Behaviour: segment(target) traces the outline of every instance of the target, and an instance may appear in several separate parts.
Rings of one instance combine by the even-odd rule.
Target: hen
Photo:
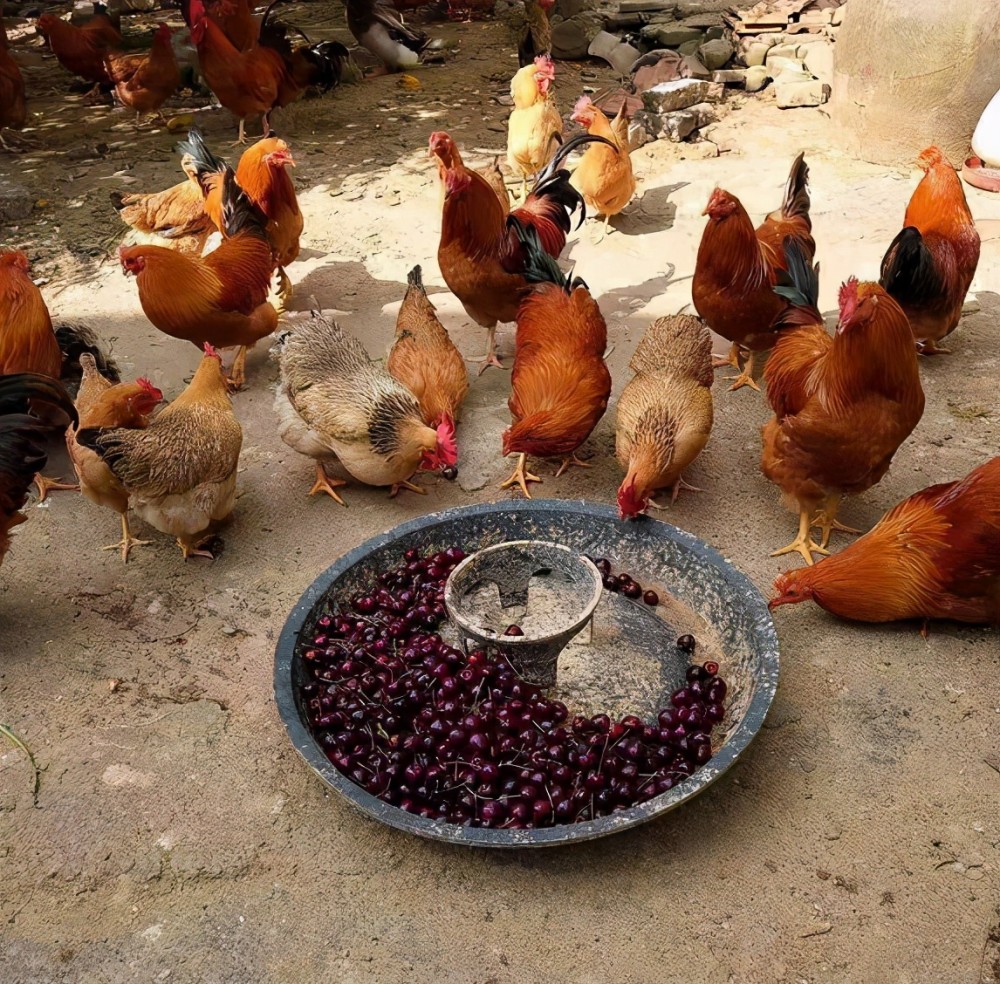
[[[167,24],[160,23],[154,35],[151,50],[145,54],[106,54],[105,59],[105,70],[121,103],[135,111],[137,119],[144,113],[160,113],[161,107],[180,85],[180,73],[171,43],[171,30]]]
[[[961,181],[939,148],[932,145],[921,154],[919,160],[925,174],[912,195],[904,217],[904,227],[887,250],[882,262],[881,285],[900,305],[907,316],[921,352],[927,355],[949,352],[937,344],[957,327],[966,296],[977,268],[980,251],[980,238],[967,203]]]
[[[1,13],[0,16],[0,147],[9,149],[8,144],[3,140],[2,129],[21,130],[27,121],[27,111],[24,81],[19,67],[10,55]]]
[[[345,0],[348,28],[358,44],[379,59],[387,72],[395,72],[418,65],[421,55],[430,45],[430,39],[424,34],[406,26],[400,13],[387,0]]]
[[[77,430],[76,443],[94,452],[118,480],[136,514],[160,532],[175,536],[185,560],[190,556],[214,557],[211,551],[202,548],[211,537],[212,527],[228,518],[234,509],[237,469],[242,442],[242,430],[232,408],[221,360],[209,344],[205,346],[205,354],[188,387],[142,429],[89,427]]]
[[[60,64],[71,73],[95,84],[108,85],[112,84],[105,66],[105,54],[122,44],[121,34],[106,14],[107,9],[103,3],[94,3],[95,15],[79,28],[53,14],[43,14],[37,20],[37,30],[45,38]]]
[[[480,371],[491,365],[502,366],[495,352],[496,323],[515,321],[520,303],[529,286],[524,274],[524,253],[517,236],[510,226],[508,213],[491,184],[479,173],[466,167],[452,138],[445,132],[431,134],[430,152],[437,160],[445,191],[438,262],[446,284],[461,302],[468,316],[489,331],[488,351]],[[572,212],[586,209],[578,192],[569,184],[569,172],[561,168],[562,160],[579,145],[604,139],[582,133],[566,142],[536,180],[534,188],[522,206],[509,214],[524,225],[535,229],[545,251],[555,258],[562,252],[570,229]]]
[[[508,121],[507,160],[512,171],[522,177],[522,199],[527,193],[527,178],[540,172],[552,158],[562,140],[563,123],[550,89],[555,77],[554,64],[550,56],[541,55],[531,64],[520,69],[512,78],[510,88],[513,108]]]
[[[316,461],[316,480],[309,494],[325,491],[340,504],[345,504],[335,489],[348,483],[327,476],[323,463],[338,459],[352,478],[369,485],[391,487],[391,496],[404,487],[423,494],[422,488],[408,481],[418,469],[433,470],[455,466],[456,458],[455,444],[447,426],[428,427],[422,419],[417,398],[380,365],[372,361],[359,341],[315,312],[285,337],[281,354],[281,377],[275,405],[279,418],[279,435],[287,445]]]
[[[768,401],[775,414],[763,429],[762,471],[797,507],[800,519],[797,539],[771,556],[798,551],[810,566],[813,552],[825,553],[832,528],[846,529],[835,522],[840,496],[860,494],[880,481],[888,470],[895,452],[921,419],[924,404],[915,351],[905,314],[878,284],[849,280],[840,288],[840,317],[835,337],[828,336],[817,308],[818,277],[798,245],[789,237],[784,246],[789,261],[788,284],[778,288],[791,306],[782,319],[782,329],[765,369]],[[820,544],[815,544],[808,533],[814,524],[824,532]]]
[[[83,375],[76,402],[80,428],[117,428],[141,429],[147,427],[149,416],[162,399],[162,392],[143,377],[132,383],[114,384],[99,373],[93,356],[86,355],[81,358]],[[122,541],[104,548],[120,550],[123,563],[127,561],[132,547],[149,543],[132,537],[128,521],[129,496],[123,485],[101,458],[93,451],[80,445],[76,439],[77,426],[70,426],[66,433],[67,450],[76,471],[81,490],[90,501],[118,512],[121,519]]]
[[[247,352],[255,343],[273,332],[277,325],[277,312],[266,299],[273,265],[272,252],[265,233],[264,218],[238,188],[232,170],[226,170],[223,194],[223,222],[226,238],[218,248],[203,258],[188,256],[156,245],[120,247],[119,255],[124,274],[136,275],[142,309],[154,327],[173,337],[189,341],[201,348],[207,343],[220,348],[239,346],[231,371],[231,384],[238,389],[244,384]]]
[[[1000,625],[1000,456],[973,470],[965,479],[928,487],[895,506],[868,533],[840,553],[810,568],[790,571],[777,577],[771,608],[812,599],[827,611],[843,618],[866,622],[937,618],[969,623]]]
[[[610,218],[620,213],[631,201],[636,189],[626,135],[624,140],[602,111],[593,104],[589,96],[584,95],[578,100],[571,118],[587,129],[588,133],[606,138],[616,149],[597,143],[590,146],[573,172],[570,180],[594,215],[605,215],[604,235],[607,234]]]
[[[385,364],[388,372],[414,394],[418,401],[423,422],[438,431],[446,441],[455,444],[455,425],[459,418],[460,409],[469,387],[467,371],[462,357],[437,317],[435,306],[428,298],[422,282],[420,266],[415,266],[408,276],[408,287],[397,318],[395,340]]]
[[[525,30],[518,47],[519,66],[523,68],[533,63],[536,57],[543,55],[550,55],[552,44],[550,14],[555,5],[555,0],[524,0]]]
[[[611,390],[611,376],[603,358],[607,343],[606,322],[583,280],[565,277],[552,257],[543,248],[535,230],[511,218],[525,254],[525,274],[533,285],[518,309],[515,357],[511,380],[512,390],[508,405],[514,422],[503,434],[503,455],[519,454],[519,460],[512,475],[500,488],[519,486],[526,497],[531,498],[526,483],[542,481],[525,470],[527,456],[562,459],[556,478],[572,465],[589,466],[575,458],[575,452],[589,436],[606,410]]]
[[[740,350],[749,350],[745,366],[729,389],[736,390],[746,385],[759,389],[752,377],[754,353],[771,347],[777,337],[772,325],[783,309],[783,302],[773,291],[778,271],[787,267],[783,244],[788,236],[798,243],[809,262],[816,253],[809,214],[808,169],[801,153],[793,162],[781,207],[769,214],[756,231],[739,199],[720,188],[714,191],[705,210],[709,217],[700,243],[692,285],[692,295],[695,308],[711,330],[733,343],[728,359],[715,360],[717,365],[732,365],[740,369]]]
[[[617,405],[616,455],[626,474],[617,496],[620,518],[633,519],[649,507],[664,508],[652,499],[660,489],[670,489],[673,503],[681,488],[694,489],[683,482],[682,473],[703,450],[709,438],[713,422],[711,338],[707,328],[699,319],[684,314],[658,319],[647,330],[630,363],[635,375],[622,392]]]
[[[10,546],[10,530],[27,519],[20,511],[26,502],[29,488],[36,474],[46,463],[46,454],[43,446],[48,432],[48,427],[28,412],[31,406],[43,405],[76,421],[76,413],[72,401],[61,384],[50,378],[32,373],[0,374],[0,565]]]

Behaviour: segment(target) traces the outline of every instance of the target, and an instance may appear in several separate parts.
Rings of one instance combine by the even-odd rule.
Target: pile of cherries
[[[426,818],[460,825],[520,829],[586,821],[642,803],[682,782],[711,757],[711,730],[724,719],[727,687],[713,662],[688,667],[687,680],[651,725],[631,715],[616,721],[604,714],[571,717],[566,707],[520,677],[504,657],[477,650],[467,655],[442,639],[437,630],[447,618],[443,590],[449,574],[466,554],[452,548],[427,556],[409,549],[401,565],[379,575],[375,588],[319,618],[313,638],[301,649],[307,679],[300,689],[310,727],[335,767],[353,782],[392,805]],[[682,635],[677,646],[692,653],[695,639]]]

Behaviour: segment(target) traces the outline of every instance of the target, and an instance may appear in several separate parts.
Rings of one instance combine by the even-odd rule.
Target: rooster
[[[75,435],[78,445],[95,453],[117,479],[137,514],[160,532],[175,536],[185,560],[192,556],[215,558],[206,547],[215,525],[225,521],[233,511],[242,432],[227,391],[227,383],[220,356],[207,344],[204,356],[188,387],[143,428],[105,427],[80,428]]]
[[[220,246],[205,257],[190,257],[162,247],[137,245],[118,249],[124,275],[136,275],[142,309],[152,324],[167,335],[189,341],[201,348],[207,343],[220,348],[239,346],[231,371],[231,385],[238,390],[244,383],[247,351],[258,341],[275,331],[278,313],[266,299],[274,264],[266,234],[264,217],[237,186],[232,169],[225,170],[223,196],[223,222],[226,238]]]
[[[406,26],[400,13],[384,0],[345,0],[348,28],[359,45],[381,60],[384,72],[397,72],[418,65],[422,54],[432,43],[427,35]]]
[[[43,447],[49,428],[36,417],[29,414],[29,408],[43,405],[76,421],[77,415],[71,399],[61,384],[51,378],[33,373],[0,374],[0,565],[9,548],[11,528],[27,520],[20,511],[27,500],[28,490],[36,474],[46,465],[46,454]]]
[[[511,223],[525,254],[525,275],[533,285],[518,309],[515,357],[511,380],[512,390],[508,403],[513,422],[502,437],[504,456],[519,454],[518,462],[510,478],[501,484],[501,488],[519,487],[529,499],[528,482],[542,481],[525,470],[527,456],[562,459],[556,478],[572,465],[590,467],[574,455],[604,414],[611,391],[611,376],[603,357],[607,344],[606,322],[583,280],[565,277],[554,260],[541,245],[537,232],[514,217]]]
[[[733,343],[728,358],[716,358],[716,366],[732,365],[740,370],[740,350],[749,350],[745,364],[730,389],[735,390],[747,385],[759,389],[752,376],[754,353],[771,347],[777,338],[771,325],[782,312],[784,304],[774,292],[778,271],[787,268],[783,242],[791,236],[810,262],[815,253],[809,214],[808,169],[801,153],[793,163],[786,185],[781,208],[769,214],[756,231],[740,200],[722,189],[714,190],[704,213],[709,216],[698,251],[692,286],[693,305],[709,328]]]
[[[920,155],[919,162],[925,173],[913,194],[906,210],[903,229],[892,242],[882,261],[881,285],[900,305],[907,316],[921,353],[927,355],[948,353],[937,344],[957,327],[966,296],[977,268],[980,252],[980,240],[958,176],[939,148],[931,146]]]
[[[419,264],[408,274],[408,287],[397,317],[395,340],[385,365],[389,373],[416,396],[424,422],[441,433],[446,442],[455,443],[455,428],[461,406],[469,387],[467,371],[462,357],[437,317],[435,307],[426,294]],[[444,477],[455,477],[453,465]]]
[[[653,500],[654,493],[669,488],[673,504],[681,488],[698,491],[682,481],[682,473],[699,455],[707,443],[713,423],[711,340],[707,327],[698,319],[685,314],[656,320],[647,330],[630,363],[635,375],[622,392],[617,405],[616,452],[619,463],[627,472],[616,497],[622,519],[634,519],[649,507],[664,508]]]
[[[812,600],[831,613],[846,619],[878,623],[898,620],[939,618],[969,623],[1000,625],[1000,456],[976,468],[962,480],[935,485],[918,492],[893,508],[865,535],[843,551],[810,568],[788,571],[775,579],[775,595],[769,608]]]
[[[382,366],[372,361],[359,341],[315,311],[284,338],[281,354],[281,379],[274,405],[280,420],[280,436],[291,448],[316,460],[316,480],[309,494],[324,492],[345,506],[335,489],[348,483],[327,476],[323,462],[339,460],[351,476],[367,485],[388,486],[393,497],[404,487],[423,494],[423,489],[409,481],[417,470],[435,470],[454,467],[457,458],[452,429],[443,422],[435,429],[424,424],[417,399]]]
[[[491,184],[479,173],[466,167],[451,136],[438,131],[430,136],[430,153],[437,161],[445,192],[438,263],[446,283],[472,319],[489,331],[488,351],[481,363],[480,373],[489,365],[503,367],[495,352],[496,324],[516,320],[520,302],[530,286],[524,275],[525,256],[519,238],[509,224],[508,213]],[[582,144],[596,141],[609,143],[603,138],[582,133],[566,142],[536,180],[533,190],[522,206],[509,214],[524,226],[534,228],[545,251],[554,258],[560,255],[571,227],[571,215],[580,208],[582,223],[586,208],[578,192],[569,184],[569,172],[560,167],[568,154]]]
[[[790,304],[782,319],[777,343],[765,367],[767,399],[775,414],[763,429],[762,472],[797,505],[800,521],[797,539],[771,556],[798,551],[809,566],[813,563],[812,553],[825,553],[832,528],[855,532],[835,522],[839,501],[844,494],[860,494],[875,485],[887,473],[894,454],[922,417],[924,403],[915,350],[906,317],[893,299],[878,285],[850,279],[840,288],[840,318],[835,337],[829,337],[817,307],[818,277],[802,249],[790,236],[783,245],[788,261],[787,281],[775,290]],[[818,545],[809,536],[812,525],[820,526],[823,536]]]
[[[562,140],[563,122],[550,90],[555,78],[554,61],[547,55],[540,55],[532,64],[520,69],[512,78],[510,88],[513,108],[508,121],[507,160],[512,171],[522,176],[522,200],[527,194],[527,177],[539,173],[552,158]]]

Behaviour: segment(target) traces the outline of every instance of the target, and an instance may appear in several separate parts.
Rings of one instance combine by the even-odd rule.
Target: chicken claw
[[[705,490],[690,485],[684,481],[682,476],[679,476],[677,480],[672,487],[671,492],[671,505],[675,504],[681,489],[693,492],[702,492]]]
[[[428,494],[425,489],[409,481],[403,481],[392,485],[389,494],[391,498],[396,497],[401,489],[407,489],[419,494]]]
[[[809,567],[814,565],[813,553],[818,553],[822,555],[829,555],[829,551],[812,541],[809,535],[810,527],[810,514],[808,510],[800,510],[800,522],[797,538],[787,546],[771,553],[771,557],[781,556],[793,552],[799,552]]]
[[[319,492],[325,492],[341,505],[346,507],[347,505],[335,490],[337,488],[347,486],[349,482],[339,479],[331,479],[326,473],[322,463],[316,462],[316,479],[308,494],[311,496]]]
[[[58,480],[49,479],[39,473],[35,475],[34,481],[39,493],[39,502],[45,501],[49,492],[62,490],[73,491],[79,491],[81,487],[77,484],[64,483]]]
[[[927,339],[917,343],[918,354],[926,356],[930,356],[942,354],[950,354],[951,350],[937,345],[933,339]]]
[[[727,366],[731,366],[739,369],[740,365],[739,356],[740,348],[738,344],[734,342],[731,346],[730,353],[726,356],[722,356],[712,355],[712,362],[713,368],[719,368]]]
[[[126,514],[122,514],[121,518],[122,532],[122,540],[118,543],[106,546],[101,549],[106,550],[120,550],[123,563],[127,563],[130,551],[133,546],[144,545],[149,545],[152,541],[135,539],[131,534]]]
[[[204,557],[214,561],[215,555],[208,550],[200,549],[201,545],[212,539],[210,535],[209,537],[204,537],[192,544],[184,541],[179,537],[175,540],[182,551],[183,558],[185,561],[190,557]]]
[[[239,391],[245,383],[245,367],[248,350],[248,346],[240,346],[237,353],[230,370],[230,374],[227,380],[227,384],[231,392]]]
[[[831,531],[835,530],[846,533],[856,535],[860,535],[863,531],[855,528],[849,527],[838,522],[835,517],[835,509],[833,515],[821,510],[816,515],[811,522],[811,526],[819,528],[822,532],[821,541],[821,547],[825,549],[829,543]]]
[[[592,467],[590,463],[580,460],[575,455],[571,455],[564,459],[558,469],[554,474],[554,477],[560,477],[570,466],[576,466],[584,468],[588,468]]]
[[[739,375],[735,376],[725,377],[736,381],[729,388],[730,391],[735,391],[745,386],[749,386],[753,389],[759,392],[760,388],[752,377],[752,373],[754,361],[754,355],[751,351],[747,357],[745,364]]]
[[[542,479],[525,470],[526,460],[526,454],[519,454],[517,466],[509,479],[508,479],[499,486],[502,489],[512,488],[515,484],[520,487],[525,497],[529,499],[532,498],[527,486],[529,482],[541,483]]]
[[[496,325],[488,329],[488,346],[486,355],[479,359],[471,359],[466,361],[478,363],[480,367],[478,375],[482,375],[489,366],[495,366],[501,369],[505,368],[496,353]]]

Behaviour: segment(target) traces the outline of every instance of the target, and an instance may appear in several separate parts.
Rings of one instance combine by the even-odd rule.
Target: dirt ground
[[[276,369],[262,344],[250,359],[248,387],[234,399],[245,432],[237,510],[218,559],[185,563],[166,536],[134,552],[128,567],[100,547],[118,538],[117,517],[68,492],[32,506],[0,574],[0,718],[30,747],[41,770],[37,796],[27,755],[0,741],[0,979],[6,982],[336,982],[344,984],[691,984],[695,982],[891,982],[895,984],[1000,983],[1000,649],[995,632],[938,624],[926,642],[912,625],[873,628],[844,624],[807,605],[776,611],[783,663],[781,687],[765,729],[728,776],[681,810],[631,833],[569,850],[484,854],[415,840],[361,818],[329,794],[298,758],[281,727],[272,695],[273,647],[287,611],[316,574],[365,538],[429,510],[494,498],[510,466],[499,457],[510,376],[494,369],[472,383],[460,436],[460,481],[425,480],[427,497],[350,487],[347,508],[307,495],[313,466],[278,441],[271,401]],[[477,163],[505,146],[503,93],[517,60],[503,25],[476,23],[434,28],[458,44],[445,66],[420,69],[421,91],[405,93],[392,78],[370,80],[274,116],[300,162],[296,175],[306,222],[303,256],[290,270],[300,308],[313,297],[377,353],[387,348],[409,268],[421,262],[442,318],[467,356],[481,353],[484,339],[444,287],[436,265],[437,193],[425,148],[430,130],[447,127]],[[810,164],[825,311],[847,274],[873,278],[917,177],[845,159],[823,110],[778,111],[765,100],[746,101],[715,130],[738,149],[712,160],[682,159],[684,148],[658,142],[633,154],[640,194],[603,243],[588,223],[567,249],[608,318],[616,395],[628,379],[627,359],[650,320],[687,304],[703,206],[716,183],[738,194],[755,218],[777,205],[792,155],[804,148]],[[26,72],[42,150],[0,158],[0,168],[39,201],[30,221],[1,231],[3,246],[27,248],[53,314],[84,319],[111,343],[125,375],[146,374],[172,398],[197,364],[193,347],[159,334],[143,318],[135,288],[109,256],[121,233],[108,191],[158,189],[179,179],[171,134],[149,123],[137,132],[123,112],[83,106],[56,64],[38,59]],[[985,240],[976,284],[981,306],[952,337],[953,354],[921,363],[928,410],[883,483],[845,507],[843,520],[867,528],[890,506],[924,485],[960,476],[999,451],[1000,412],[996,398],[1000,201],[968,189]],[[730,394],[719,379],[713,439],[687,477],[707,492],[683,495],[666,518],[722,550],[765,591],[786,563],[767,554],[793,536],[795,521],[757,469],[765,402],[747,390]],[[621,476],[613,458],[614,416],[607,414],[586,449],[595,467],[547,480],[538,494],[610,502]],[[561,64],[556,92],[565,111],[600,68]],[[229,115],[219,110],[196,113],[210,143],[219,148],[236,133]],[[347,38],[339,5],[326,23],[310,8],[309,33]],[[511,328],[500,331],[502,352],[512,350]],[[66,464],[54,450],[49,475]]]

